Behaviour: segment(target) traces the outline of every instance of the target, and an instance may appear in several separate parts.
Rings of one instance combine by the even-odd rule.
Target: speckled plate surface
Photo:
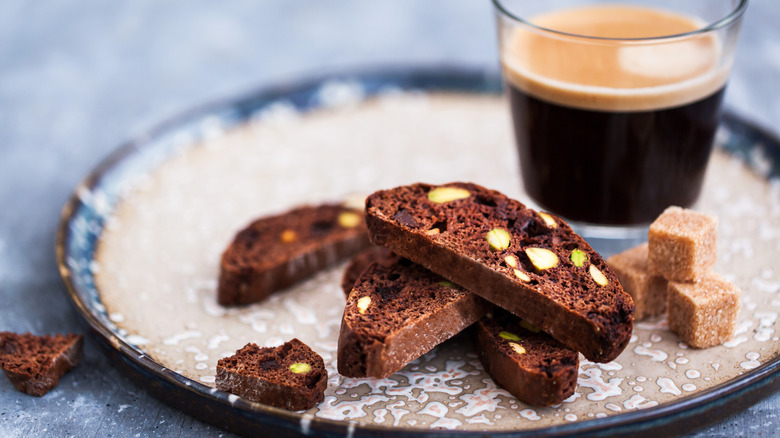
[[[246,434],[273,429],[279,434],[316,433],[324,435],[451,434],[538,435],[680,433],[736,412],[779,388],[780,344],[777,331],[780,308],[780,268],[774,258],[780,249],[780,142],[733,116],[725,117],[698,209],[720,216],[718,271],[743,289],[742,310],[735,340],[704,351],[689,348],[669,332],[664,318],[637,323],[630,345],[618,359],[608,364],[581,363],[577,393],[560,405],[547,408],[527,406],[496,386],[480,365],[467,331],[425,355],[388,379],[348,379],[336,374],[335,350],[344,299],[338,286],[343,266],[331,269],[264,302],[237,309],[222,309],[214,301],[219,255],[237,230],[257,216],[283,211],[295,205],[361,197],[377,189],[415,182],[473,181],[523,200],[506,105],[500,96],[499,78],[477,72],[449,71],[388,72],[341,76],[277,87],[191,112],[120,148],[79,185],[64,209],[57,241],[57,257],[68,294],[83,319],[126,374],[161,399],[210,423]],[[330,375],[325,401],[307,412],[287,412],[248,401],[214,389],[215,362],[249,342],[275,346],[292,337],[299,337],[323,356]]]

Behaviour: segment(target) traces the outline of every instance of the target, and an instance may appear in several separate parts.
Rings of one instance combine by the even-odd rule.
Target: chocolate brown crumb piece
[[[365,377],[384,378],[390,376],[410,362],[461,331],[482,317],[487,309],[487,302],[451,282],[405,259],[400,259],[389,265],[374,263],[364,270],[356,282],[347,300],[340,331],[337,355],[339,374],[350,377]]]
[[[562,220],[549,214],[536,212],[498,192],[468,183],[452,183],[439,186],[419,183],[374,193],[366,200],[366,220],[372,242],[411,260],[528,321],[571,348],[579,351],[594,362],[609,362],[618,356],[628,343],[632,334],[634,305],[630,296],[624,292],[614,272],[600,256]]]
[[[577,352],[565,346],[537,328],[509,313],[497,308],[489,315],[484,317],[475,325],[476,335],[476,346],[485,369],[498,384],[520,400],[535,406],[546,406],[558,404],[573,394],[576,388],[579,362],[579,357]]]
[[[290,286],[311,276],[321,270],[355,254],[368,246],[368,239],[362,212],[350,209],[340,205],[301,206],[286,213],[256,220],[238,233],[221,258],[217,299],[220,305],[242,305],[261,301],[273,292]]]
[[[231,356],[219,360],[217,365],[216,384],[218,389],[229,392],[253,401],[289,410],[303,410],[312,408],[324,400],[324,394],[327,384],[327,374],[322,357],[298,339],[295,338],[281,346],[269,348],[262,348],[253,343],[248,344]]]
[[[6,332],[0,332],[0,366],[14,386],[20,391],[35,396],[43,396],[57,385],[61,377],[79,364],[83,354],[83,336],[74,334],[49,336],[49,335],[36,336],[29,333],[21,334]]]

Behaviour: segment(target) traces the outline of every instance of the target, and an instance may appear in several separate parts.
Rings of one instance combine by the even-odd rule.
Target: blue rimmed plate
[[[122,198],[142,179],[173,157],[183,154],[195,145],[211,141],[226,132],[244,125],[281,106],[303,114],[320,109],[334,100],[357,102],[388,92],[432,93],[439,92],[473,95],[498,95],[502,89],[499,78],[493,75],[459,69],[406,71],[402,70],[337,75],[273,87],[189,112],[154,129],[121,147],[94,170],[76,189],[63,210],[56,245],[58,263],[70,300],[113,361],[128,376],[157,397],[177,408],[207,422],[244,434],[273,430],[280,435],[306,433],[337,436],[414,435],[490,434],[497,436],[553,436],[574,434],[599,435],[678,433],[695,428],[737,412],[780,388],[777,370],[780,364],[775,341],[773,356],[739,375],[726,381],[658,405],[613,415],[540,428],[531,427],[520,430],[439,430],[407,424],[403,427],[387,427],[349,419],[335,420],[308,413],[291,413],[244,400],[216,390],[210,385],[168,366],[147,347],[141,334],[126,331],[107,309],[95,281],[100,266],[95,257],[99,241]],[[749,164],[765,179],[780,176],[780,142],[772,136],[733,115],[726,115],[719,139],[723,150]],[[328,84],[349,84],[328,95]]]

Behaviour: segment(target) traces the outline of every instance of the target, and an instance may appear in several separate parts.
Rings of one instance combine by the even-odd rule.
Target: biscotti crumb
[[[740,308],[740,299],[741,291],[737,286],[723,279],[714,273],[709,273],[706,277],[695,283],[675,282],[669,282],[668,293],[668,318],[670,330],[676,334],[689,345],[696,348],[706,348],[721,344],[733,337]]]
[[[83,336],[74,334],[49,336],[47,335],[37,336],[29,333],[21,334],[6,332],[0,332],[0,366],[14,386],[20,391],[35,396],[42,396],[58,385],[59,378],[79,364],[83,354]]]
[[[248,344],[231,356],[219,360],[217,366],[216,385],[219,390],[230,392],[250,400],[289,410],[299,410],[310,409],[324,400],[324,392],[327,386],[327,374],[322,357],[298,339],[295,338],[278,347],[262,348],[253,343]]]
[[[640,245],[609,257],[607,261],[617,275],[624,290],[632,296],[635,306],[634,320],[640,320],[653,316],[661,315],[666,311],[667,301],[667,280],[662,277],[651,275],[648,271],[648,243]]]
[[[649,242],[648,267],[651,274],[661,276],[669,280],[678,281],[697,281],[705,276],[709,270],[715,264],[717,256],[717,219],[713,216],[691,210],[673,206],[668,208],[650,225],[648,238]]]

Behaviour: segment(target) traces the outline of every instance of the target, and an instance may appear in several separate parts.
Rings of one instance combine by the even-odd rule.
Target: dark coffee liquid
[[[571,220],[603,224],[645,224],[651,222],[669,205],[690,206],[698,197],[719,119],[725,86],[709,96],[682,106],[649,111],[602,111],[568,107],[535,98],[509,84],[508,88],[525,189],[542,207]]]
[[[704,24],[698,18],[654,8],[618,3],[608,3],[552,11],[530,18],[532,22],[544,28],[565,32],[570,35],[556,34],[525,26],[517,26],[502,34],[502,64],[509,92],[525,189],[543,207],[570,220],[605,225],[638,225],[650,223],[669,205],[690,207],[698,197],[719,118],[727,74],[727,63],[721,63],[722,42],[716,34],[695,32]],[[643,39],[687,33],[685,37],[637,41]]]

